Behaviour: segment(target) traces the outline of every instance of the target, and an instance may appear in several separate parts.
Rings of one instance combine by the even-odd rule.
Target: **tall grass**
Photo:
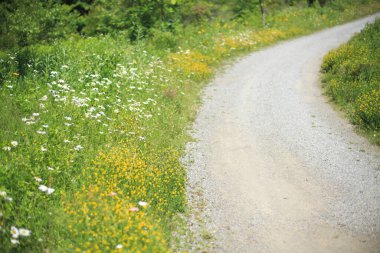
[[[315,9],[290,8],[274,14],[268,18],[268,27],[262,28],[252,25],[260,22],[260,16],[248,17],[244,21],[223,23],[216,21],[185,27],[178,26],[173,33],[157,32],[154,38],[131,45],[123,35],[88,38],[74,38],[48,46],[35,45],[18,52],[2,54],[0,69],[0,148],[0,249],[5,252],[107,252],[116,251],[139,252],[166,252],[171,250],[172,230],[172,220],[176,213],[186,211],[185,192],[186,172],[179,162],[187,137],[186,128],[194,117],[201,87],[211,79],[216,69],[224,59],[260,48],[284,39],[304,34],[367,14],[380,9],[379,3],[350,5],[341,11],[333,8]]]
[[[336,102],[347,112],[352,122],[356,124],[366,131],[377,144],[380,144],[380,48],[380,21],[379,19],[373,24],[367,25],[365,29],[340,48],[331,52],[325,56],[322,71],[325,72],[324,78],[326,91],[332,98]]]

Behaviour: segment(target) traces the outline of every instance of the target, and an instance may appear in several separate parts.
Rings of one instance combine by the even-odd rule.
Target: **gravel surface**
[[[224,252],[380,252],[380,149],[369,145],[366,140],[354,133],[354,128],[337,112],[332,109],[320,88],[319,73],[322,57],[334,48],[345,42],[355,33],[360,31],[366,23],[374,20],[375,15],[354,22],[280,44],[252,54],[239,60],[218,76],[204,90],[203,103],[193,128],[193,135],[197,141],[187,144],[188,153],[184,160],[188,167],[188,199],[192,209],[189,225],[198,238],[193,251]]]

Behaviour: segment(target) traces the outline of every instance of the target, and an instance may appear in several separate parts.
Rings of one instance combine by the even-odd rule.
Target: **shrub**
[[[59,38],[63,38],[69,34],[75,32],[77,19],[77,15],[73,12],[70,12],[71,10],[69,6],[60,4],[52,0],[44,1],[34,1],[20,0],[13,3],[14,4],[0,3],[0,16],[3,22],[2,27],[0,30],[1,34],[0,46],[3,48],[11,48],[15,46],[25,46],[37,43],[38,42],[48,42]]]
[[[378,56],[380,52],[380,19],[377,19],[374,24],[367,25],[360,33],[355,36],[346,44],[326,55],[322,65],[322,70],[325,74],[324,77],[326,92],[346,110],[350,116],[352,121],[359,126],[370,131],[375,131],[374,137],[379,135],[375,133],[380,131],[380,59]]]
[[[355,110],[355,119],[358,124],[363,125],[373,130],[380,130],[380,89],[375,89],[362,95],[358,98],[356,103]]]

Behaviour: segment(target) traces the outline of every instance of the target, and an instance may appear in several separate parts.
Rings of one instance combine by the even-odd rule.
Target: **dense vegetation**
[[[327,93],[332,97],[334,101],[344,108],[353,122],[369,133],[372,139],[378,144],[380,144],[380,51],[380,20],[378,19],[375,23],[369,25],[359,34],[350,40],[350,42],[331,52],[325,57],[322,70],[325,72],[324,79]]]
[[[267,11],[266,24],[263,28],[260,6],[255,2],[246,8],[247,1],[187,1],[145,1],[146,5],[133,5],[134,9],[122,8],[122,4],[139,3],[143,1],[40,1],[35,4],[20,0],[2,2],[2,23],[1,37],[3,50],[0,55],[0,249],[5,252],[108,252],[113,251],[148,252],[167,252],[178,244],[172,234],[179,228],[174,223],[176,214],[186,210],[185,195],[186,172],[179,162],[187,137],[186,128],[194,116],[200,90],[203,84],[211,78],[216,68],[225,58],[257,49],[275,42],[344,22],[380,9],[378,1],[332,1],[324,7],[307,8],[307,1],[284,1],[294,5],[286,9],[283,1],[273,1],[265,7]],[[165,3],[163,11],[155,5]],[[153,22],[145,23],[146,18]]]
[[[212,0],[207,1],[199,0],[40,0],[36,1],[24,0],[2,0],[0,4],[0,49],[19,47],[35,44],[48,43],[60,38],[66,38],[80,34],[82,36],[95,36],[103,34],[113,34],[123,32],[125,38],[133,41],[152,36],[159,30],[171,32],[185,24],[193,24],[208,20],[218,19],[224,22],[231,20],[241,20],[257,11],[259,7],[263,15],[290,6],[305,5],[306,1],[312,7],[314,0]],[[319,5],[324,5],[327,0],[319,0]],[[368,0],[361,0],[361,2],[368,2]]]

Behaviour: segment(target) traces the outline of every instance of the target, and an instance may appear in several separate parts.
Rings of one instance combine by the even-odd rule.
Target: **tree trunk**
[[[266,24],[266,9],[265,9],[263,4],[263,0],[259,0],[260,9],[262,17],[262,20],[263,28]]]
[[[165,9],[164,0],[161,0],[161,21],[164,21],[165,17]]]
[[[313,5],[314,1],[315,0],[307,0],[308,6],[309,7],[311,7]]]
[[[325,7],[323,6],[325,5],[327,1],[325,0],[319,0],[319,3],[321,7]]]

